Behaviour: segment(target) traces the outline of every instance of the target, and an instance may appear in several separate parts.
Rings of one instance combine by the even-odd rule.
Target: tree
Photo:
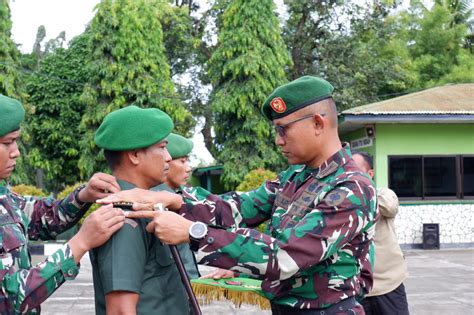
[[[472,4],[472,0],[435,0],[436,5],[442,6],[449,11],[450,15],[448,24],[450,28],[452,28],[457,25],[463,24],[466,25],[470,24],[472,26],[473,22],[472,21],[473,13]]]
[[[33,54],[35,55],[36,63],[35,69],[39,69],[40,62],[43,57],[43,52],[41,48],[41,43],[44,39],[46,36],[46,30],[44,26],[45,25],[40,25],[37,30],[37,32],[35,42],[33,46]]]
[[[142,0],[133,1],[129,0],[105,0],[98,5],[97,12],[88,29],[91,39],[89,43],[90,54],[86,69],[90,76],[81,98],[85,105],[85,113],[82,119],[81,125],[84,131],[84,136],[81,142],[82,155],[79,162],[82,176],[88,177],[93,171],[105,169],[104,158],[98,155],[99,150],[95,146],[93,139],[95,131],[104,118],[106,114],[132,103],[142,107],[153,107],[162,109],[171,116],[179,133],[186,133],[193,124],[192,117],[185,109],[170,79],[170,68],[164,52],[162,27],[159,22],[159,7],[168,4],[162,1]]]
[[[10,14],[10,9],[8,4],[8,0],[0,0],[0,93],[17,99],[22,99],[23,96],[21,92],[20,74],[19,69],[20,62],[19,58],[20,54],[15,44],[11,38],[11,30],[12,24]]]
[[[20,66],[20,54],[15,44],[11,38],[11,30],[12,24],[10,16],[10,9],[7,0],[0,0],[0,94],[2,94],[22,101],[28,116],[33,111],[27,104],[23,102],[25,97],[24,93],[22,89]],[[34,181],[34,172],[29,165],[27,157],[25,153],[27,148],[26,144],[29,140],[29,135],[27,125],[22,125],[22,134],[19,143],[20,152],[23,154],[17,161],[16,170],[10,178],[10,181],[14,184],[32,184]]]
[[[280,34],[279,20],[275,14],[273,0],[237,0],[232,2],[226,7],[222,17],[222,24],[219,30],[218,45],[209,62],[209,73],[213,88],[211,96],[211,102],[214,115],[214,127],[216,136],[214,140],[215,152],[218,160],[224,163],[224,170],[222,179],[227,187],[235,187],[250,170],[262,167],[269,169],[275,169],[282,165],[282,159],[275,147],[269,124],[260,113],[260,108],[263,102],[272,90],[286,81],[285,71],[291,64],[287,49],[284,44]]]
[[[45,171],[45,183],[48,191],[60,191],[67,185],[72,185],[80,180],[78,165],[80,154],[79,141],[82,137],[79,126],[84,110],[84,106],[79,99],[89,75],[84,67],[88,53],[88,33],[86,32],[72,40],[68,49],[60,48],[49,54],[40,62],[41,67],[26,80],[26,90],[29,95],[29,102],[35,106],[35,114],[27,117],[31,133],[31,148],[29,154],[32,165]]]
[[[474,56],[468,50],[463,50],[458,57],[458,65],[455,65],[451,70],[451,71],[442,77],[440,79],[435,85],[443,85],[451,83],[470,83],[474,82]]]
[[[302,1],[286,1],[288,8],[289,17],[285,24],[284,31],[285,39],[289,44],[295,68],[290,72],[291,77],[295,78],[305,74],[309,74],[324,77],[334,85],[335,89],[334,95],[339,110],[379,100],[385,96],[411,89],[416,84],[416,76],[413,72],[410,56],[406,47],[406,43],[398,39],[398,24],[389,15],[390,10],[397,4],[388,1],[378,2],[365,6],[355,2],[345,1],[329,1],[323,2],[304,0]]]
[[[295,79],[301,76],[312,72],[311,70],[317,60],[316,52],[324,45],[325,40],[332,36],[333,33],[340,31],[345,27],[343,23],[338,20],[338,12],[344,12],[351,17],[354,12],[344,7],[344,1],[338,0],[321,1],[303,0],[299,1],[285,0],[289,15],[284,27],[283,34],[285,41],[289,48],[294,66],[290,70],[290,75],[291,79]]]
[[[160,3],[157,9],[159,20],[163,30],[163,43],[167,59],[170,65],[171,73],[172,78],[183,73],[192,66],[195,59],[195,49],[199,44],[199,40],[194,37],[193,21],[190,15],[189,7],[189,3],[185,3],[180,6],[174,6]]]
[[[448,8],[439,4],[436,4],[429,10],[421,6],[421,16],[412,15],[412,22],[415,26],[406,42],[412,43],[409,49],[415,68],[419,74],[420,86],[422,88],[433,85],[444,76],[448,74],[454,66],[459,65],[458,58],[461,52],[463,43],[466,33],[466,24],[451,23],[453,18]]]

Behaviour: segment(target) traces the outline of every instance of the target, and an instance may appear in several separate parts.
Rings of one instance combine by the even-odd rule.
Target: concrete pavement
[[[405,251],[410,276],[405,282],[411,314],[419,315],[454,314],[474,314],[474,249],[462,249],[458,250],[445,250],[429,251],[417,250]],[[91,265],[89,260],[86,256],[82,261],[81,272],[75,281],[68,282],[61,287],[42,305],[44,315],[81,314],[94,314],[94,307]],[[210,305],[202,306],[203,314],[210,315],[239,314],[253,315],[262,314],[270,314],[270,311],[264,312],[253,306],[245,305],[238,309],[228,302],[215,302]],[[41,257],[36,256],[34,260],[38,261]]]

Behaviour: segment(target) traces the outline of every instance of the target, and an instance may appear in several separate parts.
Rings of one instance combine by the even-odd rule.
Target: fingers
[[[150,233],[154,234],[156,226],[155,227],[155,223],[156,222],[152,221],[151,222],[147,224],[146,229],[148,233]]]
[[[91,178],[90,184],[92,188],[98,192],[100,192],[105,196],[109,195],[108,194],[117,192],[120,190],[115,185],[109,182],[102,179],[96,179],[92,180]]]
[[[103,182],[106,183],[107,189],[109,193],[115,193],[120,191],[121,190],[119,185],[115,177],[109,174],[103,173],[97,173],[98,177],[102,183]]]
[[[117,224],[125,221],[125,216],[122,211],[118,210],[120,211],[120,214],[114,216],[104,221],[105,226],[108,228],[110,228],[116,225]]]
[[[124,220],[120,220],[122,221],[117,222],[110,226],[109,225],[108,231],[109,235],[111,235],[113,234],[121,228],[124,224]]]
[[[132,207],[134,211],[140,210],[153,211],[154,209],[154,205],[151,203],[144,203],[134,202]]]
[[[93,212],[92,214],[94,214],[98,216],[101,216],[106,215],[114,209],[112,204],[107,204],[109,205],[102,206]]]
[[[119,198],[118,195],[109,195],[107,196],[97,200],[96,201],[97,204],[109,204],[115,202],[123,201],[123,199]]]
[[[230,278],[234,277],[234,272],[230,270],[222,269],[217,269],[210,273],[201,277],[203,279],[209,278],[216,279],[226,278]]]
[[[113,193],[120,191],[120,187],[117,182],[115,178],[111,175],[103,173],[95,173],[88,182],[88,186],[92,194],[94,194],[95,199],[99,199],[107,196],[108,194]]]
[[[112,209],[113,209],[113,205],[112,204],[109,204],[102,206],[96,210],[94,211],[97,213],[106,213]]]
[[[128,212],[126,213],[126,217],[131,218],[143,218],[154,219],[155,217],[158,213],[154,211],[150,211],[144,210],[146,211],[134,211]]]
[[[128,191],[123,191],[117,192],[113,194],[105,196],[104,197],[97,200],[96,203],[101,204],[106,204],[116,202],[127,201],[131,201],[130,190],[126,190]]]

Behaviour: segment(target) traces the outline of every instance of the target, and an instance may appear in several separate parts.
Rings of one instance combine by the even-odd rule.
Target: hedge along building
[[[413,248],[421,247],[423,240],[423,223],[439,223],[439,230],[441,247],[474,247],[474,84],[459,84],[433,88],[384,101],[358,107],[343,111],[339,117],[339,132],[342,139],[351,143],[352,148],[366,151],[374,156],[375,180],[377,187],[389,187],[396,192],[400,200],[400,207],[396,222],[399,241],[404,247]]]

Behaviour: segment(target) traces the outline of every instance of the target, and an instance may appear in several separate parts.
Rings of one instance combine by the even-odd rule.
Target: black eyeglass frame
[[[282,125],[274,125],[275,130],[277,134],[281,137],[285,137],[285,128],[294,123],[310,118],[314,117],[317,114],[308,114],[310,115],[306,115]],[[319,113],[319,115],[324,117],[327,114],[323,112],[324,113]]]

